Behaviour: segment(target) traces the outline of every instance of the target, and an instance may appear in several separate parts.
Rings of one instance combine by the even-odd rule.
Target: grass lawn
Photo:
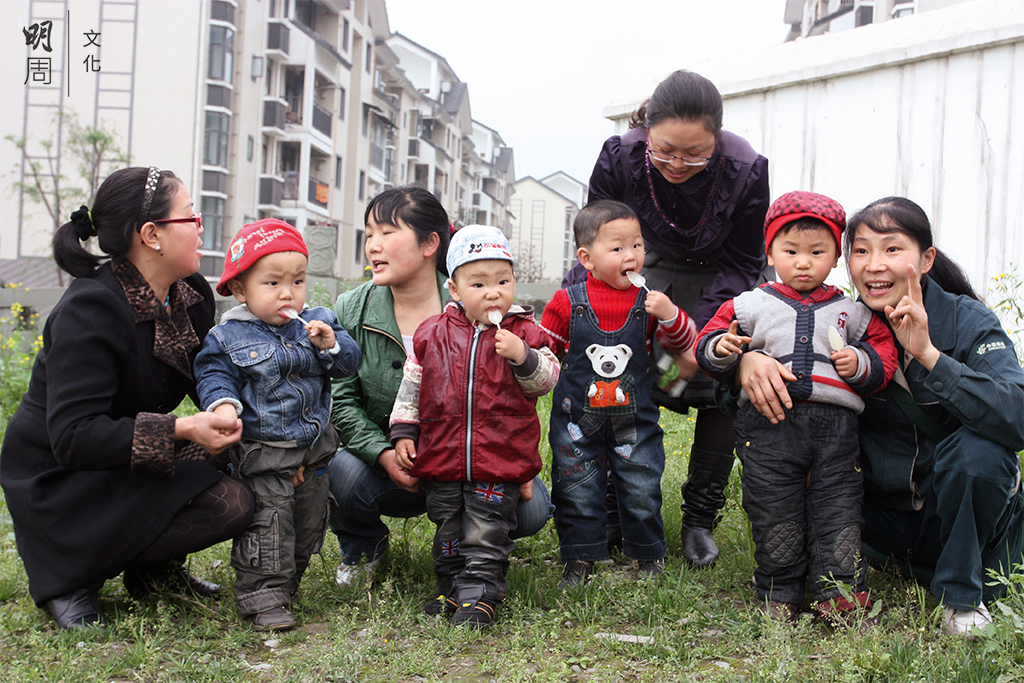
[[[315,557],[302,583],[302,605],[294,609],[299,625],[293,632],[260,635],[238,621],[231,592],[204,602],[170,594],[141,603],[128,598],[118,578],[107,582],[100,597],[110,625],[105,632],[63,633],[31,601],[6,508],[0,505],[0,682],[21,681],[582,681],[1024,681],[1024,576],[1013,574],[1010,596],[992,609],[998,621],[990,636],[971,642],[942,635],[937,626],[941,610],[923,587],[872,569],[868,582],[874,599],[882,604],[879,627],[865,633],[824,625],[806,613],[793,628],[771,622],[759,614],[752,585],[753,549],[740,501],[739,470],[733,471],[724,518],[715,535],[723,553],[715,568],[694,571],[681,560],[679,495],[692,433],[692,419],[663,412],[668,462],[663,483],[665,524],[670,556],[664,575],[656,581],[638,582],[635,568],[620,555],[584,588],[564,594],[555,587],[561,574],[556,533],[551,522],[535,537],[518,542],[509,576],[509,595],[494,627],[484,632],[462,630],[420,614],[435,586],[429,550],[433,527],[427,519],[392,520],[391,551],[370,583],[341,592],[332,579],[340,556],[334,536],[329,534],[322,557]],[[230,587],[233,580],[227,543],[190,557],[192,572]]]

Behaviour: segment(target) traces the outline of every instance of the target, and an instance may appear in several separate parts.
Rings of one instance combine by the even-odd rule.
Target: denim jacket
[[[308,447],[319,439],[330,419],[330,378],[346,377],[356,372],[361,360],[360,350],[329,309],[322,307],[303,309],[300,320],[292,320],[281,326],[271,326],[261,321],[243,304],[226,312],[207,336],[194,365],[201,408],[209,411],[227,401],[240,410],[244,438],[286,447]],[[331,325],[338,344],[336,352],[319,350],[312,344],[303,322],[316,319]]]

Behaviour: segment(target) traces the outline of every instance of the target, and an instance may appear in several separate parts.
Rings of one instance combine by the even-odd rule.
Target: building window
[[[339,87],[339,107],[338,116],[339,120],[343,121],[345,120],[346,100],[346,91],[343,87]]]
[[[221,26],[211,26],[210,33],[210,49],[208,78],[228,82],[232,83],[233,63],[233,44],[234,30]]]
[[[366,175],[364,171],[359,171],[358,197],[358,201],[363,201],[365,197],[365,183]]]
[[[253,159],[254,153],[254,138],[252,135],[248,135],[247,140],[247,159],[250,163]]]
[[[336,157],[335,174],[335,186],[337,189],[341,189],[342,183],[342,177],[343,161],[342,157],[338,156]]]
[[[221,251],[224,223],[225,199],[217,197],[203,196],[201,202],[202,221],[204,229],[202,237],[204,249],[216,251]]]
[[[532,229],[544,228],[545,208],[545,200],[533,200],[532,204],[531,227]]]
[[[207,111],[206,116],[206,126],[204,160],[204,164],[218,166],[227,167],[228,137],[230,121],[229,115],[225,113]]]
[[[363,104],[362,114],[361,129],[361,133],[363,137],[367,137],[368,133],[370,113],[370,106],[366,104]]]
[[[349,51],[349,42],[350,24],[348,18],[343,18],[342,33],[342,49],[345,53]]]
[[[364,241],[365,243],[365,230],[361,228],[356,228],[355,233],[354,260],[355,265],[361,265],[363,264],[365,248]]]
[[[372,50],[373,46],[371,42],[367,42],[366,49],[366,60],[365,67],[366,73],[371,73],[372,57],[373,57]]]

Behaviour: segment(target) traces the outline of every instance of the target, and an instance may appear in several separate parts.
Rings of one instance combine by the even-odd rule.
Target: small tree
[[[54,114],[52,122],[55,135],[37,142],[44,154],[40,156],[28,156],[28,139],[10,135],[4,136],[19,149],[23,155],[25,172],[24,177],[12,182],[13,191],[22,193],[32,202],[43,205],[53,223],[54,231],[67,220],[68,207],[76,203],[83,203],[90,206],[101,181],[111,169],[130,164],[130,156],[121,149],[115,132],[101,127],[82,126],[73,111]],[[73,183],[58,167],[71,165],[77,178]],[[63,145],[59,149],[55,142],[58,132],[62,133]],[[63,273],[58,269],[59,282],[63,286]]]
[[[514,255],[516,261],[515,268],[517,282],[524,283],[544,282],[544,264],[533,243],[526,243],[520,242]]]

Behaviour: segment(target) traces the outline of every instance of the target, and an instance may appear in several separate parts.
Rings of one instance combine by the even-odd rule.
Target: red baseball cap
[[[804,217],[815,218],[825,223],[832,232],[837,244],[837,255],[841,255],[841,237],[846,225],[845,211],[838,202],[824,195],[805,191],[792,191],[781,196],[773,202],[767,213],[765,221],[765,250],[769,253],[771,243],[778,231],[787,224]]]
[[[232,240],[228,249],[223,273],[216,288],[217,292],[224,296],[231,296],[232,292],[228,286],[229,282],[248,269],[260,258],[272,253],[290,251],[299,252],[308,258],[308,249],[299,231],[289,224],[278,219],[271,218],[260,220],[244,226]]]

